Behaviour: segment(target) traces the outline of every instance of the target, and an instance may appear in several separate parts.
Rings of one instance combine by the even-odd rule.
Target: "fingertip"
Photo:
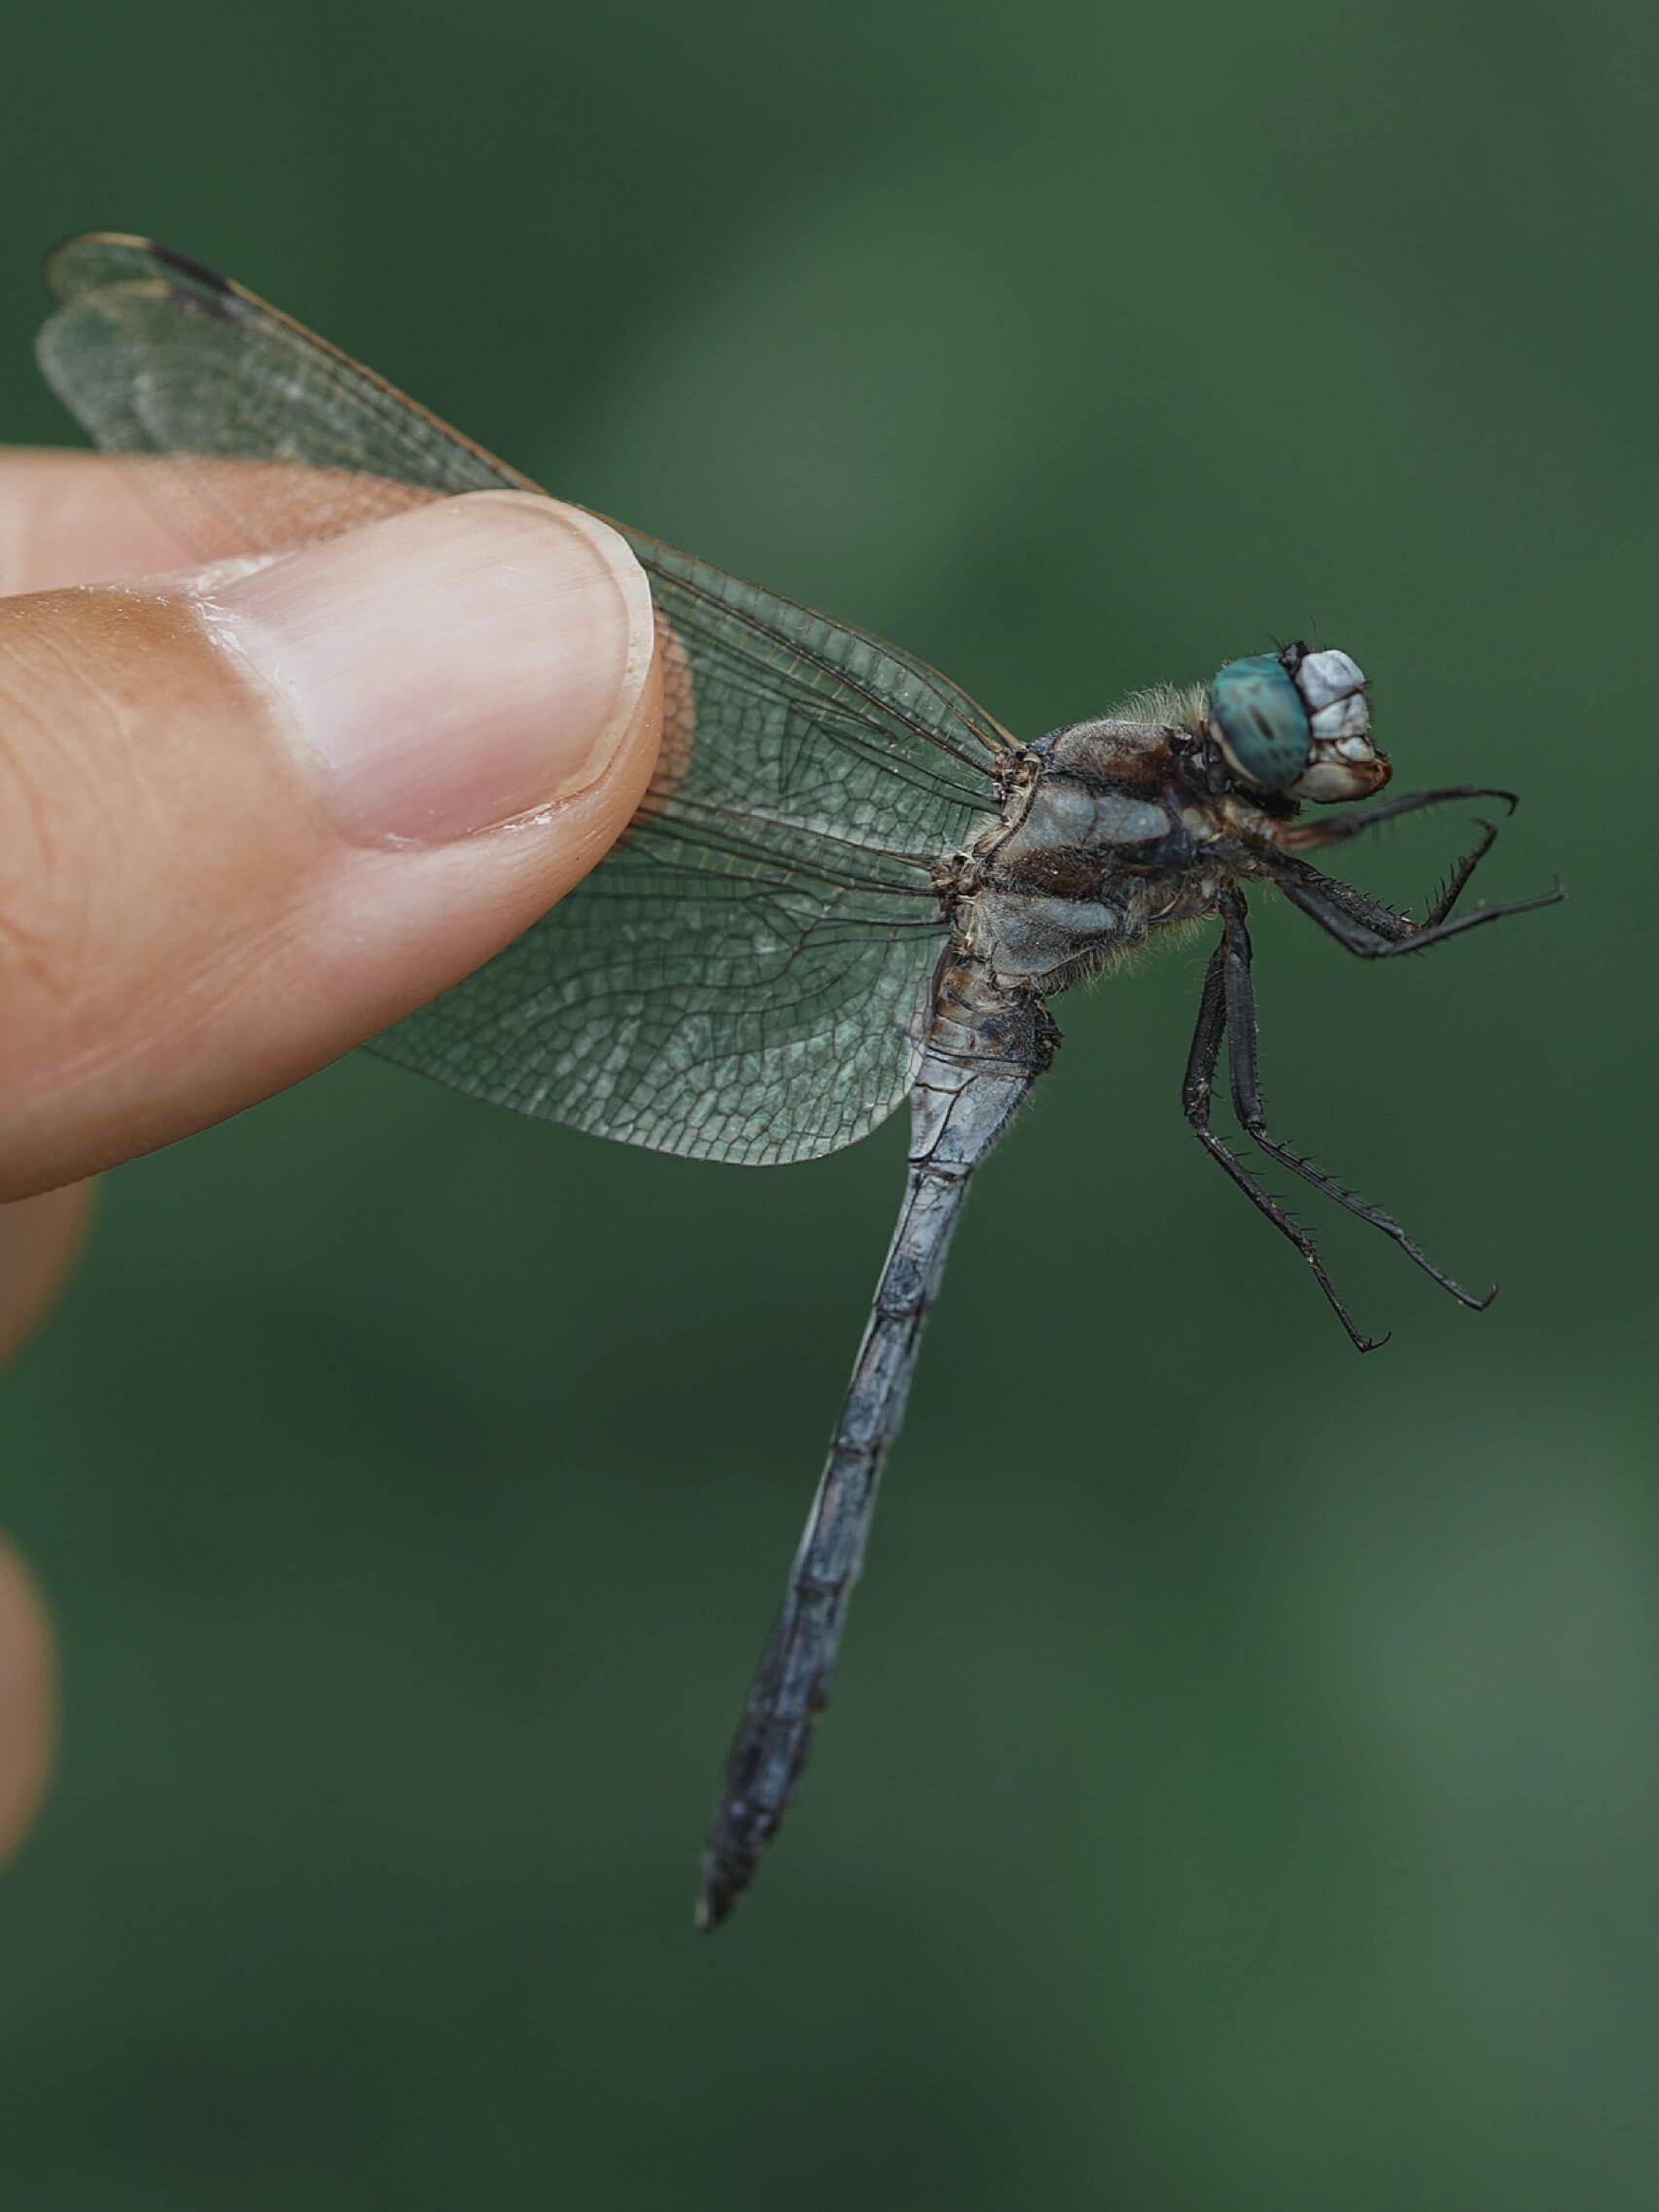
[[[48,591],[175,570],[192,555],[142,492],[137,469],[109,456],[74,450],[14,449],[0,451],[0,597]]]
[[[8,1357],[22,1344],[51,1307],[62,1285],[85,1236],[92,1185],[82,1181],[0,1205],[0,1361]]]
[[[624,539],[597,517],[539,495],[502,490],[435,503],[213,584],[198,599],[212,635],[259,680],[300,766],[350,841],[436,843],[472,834],[573,797],[602,780],[620,744],[632,738],[654,653],[650,583]]]
[[[326,1064],[476,970],[554,906],[622,836],[652,779],[663,719],[664,673],[648,580],[625,540],[606,523],[535,495],[487,493],[432,505],[241,573],[198,572],[146,586],[36,594],[0,601],[0,665],[6,695],[0,761],[17,801],[0,808],[0,868],[32,920],[28,938],[0,946],[0,988],[13,1077],[0,1091],[0,1189],[17,1198],[71,1181],[208,1124]]]
[[[55,1728],[55,1670],[51,1631],[45,1604],[33,1578],[15,1552],[0,1541],[0,1863],[12,1856],[32,1822],[45,1790]]]

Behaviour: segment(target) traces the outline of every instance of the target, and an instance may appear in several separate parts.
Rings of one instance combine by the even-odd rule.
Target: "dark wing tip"
[[[205,263],[155,240],[144,240],[143,245],[152,257],[161,263],[191,278],[213,292],[230,296],[233,290],[230,280]]]
[[[50,289],[62,300],[70,303],[88,293],[124,284],[176,277],[175,295],[213,309],[228,311],[245,298],[231,280],[206,263],[165,244],[137,235],[112,231],[83,233],[64,240],[48,256],[45,272]]]

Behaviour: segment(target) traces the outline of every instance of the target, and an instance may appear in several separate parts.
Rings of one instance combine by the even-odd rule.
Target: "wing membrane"
[[[650,575],[664,637],[669,711],[659,770],[628,834],[589,879],[496,959],[379,1040],[378,1049],[473,1096],[660,1150],[761,1165],[815,1156],[855,1141],[892,1110],[907,1092],[943,933],[931,864],[971,838],[996,811],[991,775],[1006,736],[966,694],[912,657],[631,530],[624,531]],[[42,332],[39,354],[50,383],[101,447],[137,457],[154,499],[197,557],[287,549],[380,518],[424,498],[493,488],[539,488],[300,326],[202,265],[139,239],[95,235],[61,248],[48,271],[62,303]]]

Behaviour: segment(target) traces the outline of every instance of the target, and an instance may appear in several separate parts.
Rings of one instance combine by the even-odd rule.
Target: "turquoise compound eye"
[[[1231,768],[1242,779],[1262,790],[1287,790],[1306,770],[1314,744],[1308,711],[1293,680],[1276,655],[1266,654],[1234,660],[1218,671],[1211,689],[1211,727]]]

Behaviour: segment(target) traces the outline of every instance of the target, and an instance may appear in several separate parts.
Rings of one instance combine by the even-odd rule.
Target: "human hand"
[[[327,1064],[480,966],[574,886],[619,836],[650,780],[660,733],[660,683],[646,577],[618,534],[580,511],[525,494],[488,493],[434,503],[277,560],[179,574],[176,543],[141,504],[124,469],[91,455],[0,452],[0,1358],[32,1327],[67,1272],[84,1228],[88,1176],[218,1121]],[[0,1859],[26,1827],[48,1763],[52,1668],[43,1611],[21,1567],[0,1548]]]

